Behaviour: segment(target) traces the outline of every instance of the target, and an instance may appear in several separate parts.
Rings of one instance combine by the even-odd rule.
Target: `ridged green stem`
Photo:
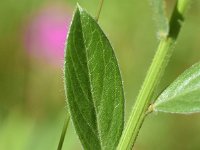
[[[174,9],[170,22],[169,27],[170,25],[170,30],[168,34],[168,36],[161,40],[156,53],[154,57],[153,61],[148,71],[148,72],[141,89],[139,93],[132,111],[129,119],[123,133],[117,148],[117,150],[128,150],[132,149],[140,129],[142,125],[146,115],[146,113],[154,94],[154,92],[161,78],[168,63],[170,59],[171,53],[172,55],[174,45],[176,41],[181,28],[182,23],[184,20],[184,14],[190,0],[178,0]]]

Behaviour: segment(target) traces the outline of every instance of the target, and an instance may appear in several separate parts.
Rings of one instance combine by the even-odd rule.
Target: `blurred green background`
[[[65,100],[63,85],[63,48],[67,30],[77,1],[73,0],[0,0],[0,150],[55,150],[58,143],[67,110]],[[130,111],[154,54],[158,43],[156,36],[156,29],[149,0],[140,1],[136,0],[105,0],[99,22],[101,26],[109,38],[115,50],[120,66],[124,83],[126,102],[126,119],[128,118]],[[158,113],[155,113],[148,116],[144,123],[135,145],[134,149],[139,150],[200,150],[200,114],[183,116]],[[174,53],[159,87],[156,93],[160,92],[182,72],[200,59],[200,1],[194,0],[188,13],[178,41]],[[81,149],[80,143],[71,122],[70,122],[63,148],[69,150],[77,150]],[[98,0],[92,1],[79,0],[80,5],[86,9],[94,16],[96,12],[98,4]],[[170,16],[175,0],[167,0],[167,9],[169,17]]]

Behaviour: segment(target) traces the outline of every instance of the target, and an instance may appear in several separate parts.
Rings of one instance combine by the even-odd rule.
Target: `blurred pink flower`
[[[43,8],[36,14],[31,18],[26,28],[24,42],[25,42],[25,46],[30,54],[36,58],[47,62],[55,66],[59,66],[63,63],[64,57],[64,50],[66,37],[69,27],[71,18],[71,14],[69,10],[66,5],[56,4],[51,4]]]

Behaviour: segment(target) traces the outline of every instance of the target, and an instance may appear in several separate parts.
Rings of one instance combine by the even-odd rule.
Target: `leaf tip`
[[[78,11],[81,12],[83,11],[83,9],[78,2],[76,5]]]

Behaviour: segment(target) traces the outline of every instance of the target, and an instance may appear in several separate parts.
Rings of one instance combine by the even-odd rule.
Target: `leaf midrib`
[[[90,89],[89,92],[91,93],[92,101],[92,105],[95,111],[95,115],[96,119],[95,118],[97,130],[98,136],[97,135],[99,142],[100,146],[102,149],[102,145],[101,138],[99,132],[100,132],[99,128],[100,128],[99,126],[97,114],[98,114],[97,109],[95,105],[93,99],[94,101],[94,98],[92,90],[93,88],[91,83],[91,79],[90,72],[91,72],[88,65],[88,59],[89,61],[88,56],[88,54],[86,49],[88,49],[84,46],[86,45],[85,43],[83,30],[82,29],[83,29],[81,16],[81,12],[79,9],[79,15],[80,13],[79,17],[81,26],[81,33],[83,38],[83,44],[85,52],[86,58],[85,56],[86,60],[86,63],[88,72],[89,84]]]

